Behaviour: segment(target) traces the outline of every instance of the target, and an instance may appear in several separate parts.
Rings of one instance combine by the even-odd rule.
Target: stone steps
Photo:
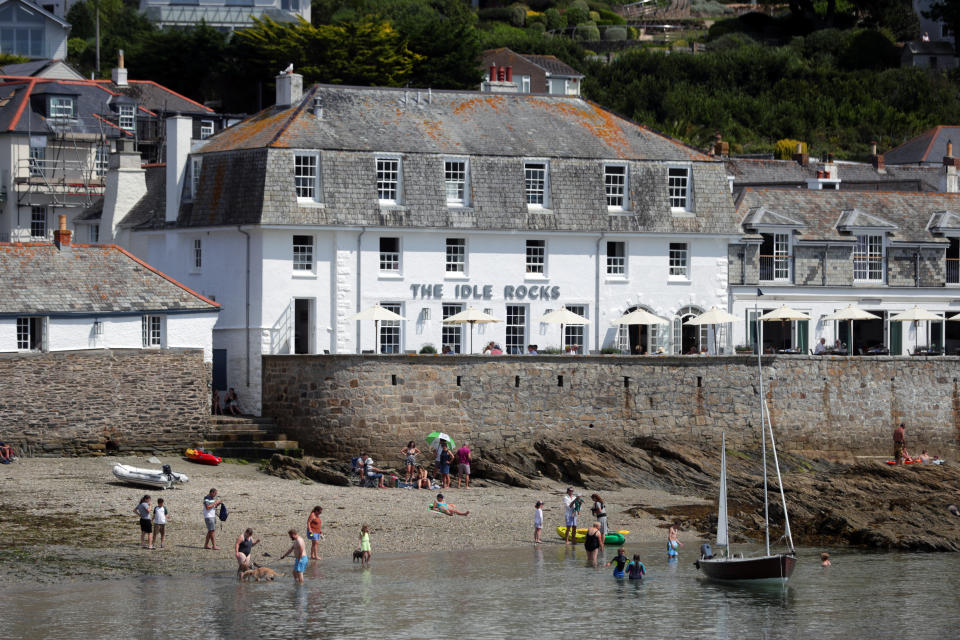
[[[286,434],[280,432],[273,420],[267,417],[239,416],[210,416],[210,428],[206,434],[206,439],[199,444],[202,448],[218,456],[226,458],[261,459],[270,458],[275,452],[294,457],[302,457],[302,452],[297,441],[287,439]]]

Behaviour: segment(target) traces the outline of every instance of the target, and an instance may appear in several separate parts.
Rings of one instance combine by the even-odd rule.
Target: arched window
[[[673,322],[673,333],[672,350],[674,354],[685,354],[691,352],[692,348],[699,352],[701,347],[709,345],[709,325],[687,325],[683,323],[705,312],[701,308],[694,306],[686,306],[678,311]]]

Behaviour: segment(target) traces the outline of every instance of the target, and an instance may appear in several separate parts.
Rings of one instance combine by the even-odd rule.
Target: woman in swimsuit
[[[430,482],[427,470],[421,466],[417,464],[416,471],[416,489],[430,489]]]
[[[235,545],[235,556],[238,562],[238,567],[237,574],[239,579],[241,572],[252,568],[251,563],[252,548],[259,543],[260,539],[254,539],[252,529],[248,528],[237,538]]]
[[[600,533],[600,523],[595,523],[586,532],[584,545],[587,553],[587,561],[589,566],[593,567],[597,567],[597,560],[598,550],[603,550],[604,540],[604,536]]]
[[[614,559],[604,565],[606,568],[613,564],[615,565],[613,575],[616,578],[621,578],[625,577],[625,569],[628,564],[628,559],[622,547],[620,548]]]
[[[409,484],[413,481],[415,473],[416,463],[416,456],[421,452],[416,447],[414,441],[409,441],[407,447],[401,450],[401,455],[405,456],[406,474],[405,482]]]

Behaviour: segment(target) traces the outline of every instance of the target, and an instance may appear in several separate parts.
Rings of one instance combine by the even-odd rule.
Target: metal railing
[[[946,258],[946,284],[960,284],[960,258]]]
[[[792,279],[792,256],[781,256],[759,255],[759,281],[775,281],[790,282]]]

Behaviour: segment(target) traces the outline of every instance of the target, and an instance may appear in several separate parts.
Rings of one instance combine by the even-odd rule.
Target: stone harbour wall
[[[198,439],[209,426],[210,364],[204,362],[202,349],[119,349],[0,354],[0,439],[11,444],[28,455],[65,455],[100,453],[118,447],[120,451],[181,451]]]
[[[349,457],[364,449],[391,462],[409,439],[421,444],[430,431],[442,431],[481,448],[510,449],[511,443],[545,436],[629,439],[638,436],[665,438],[708,447],[718,446],[722,430],[731,447],[757,446],[759,439],[758,379],[756,357],[482,356],[415,356],[297,355],[263,357],[263,409],[311,454]],[[780,450],[845,456],[889,454],[894,425],[906,421],[909,451],[925,448],[940,456],[957,454],[960,436],[960,358],[764,356],[764,388]]]

